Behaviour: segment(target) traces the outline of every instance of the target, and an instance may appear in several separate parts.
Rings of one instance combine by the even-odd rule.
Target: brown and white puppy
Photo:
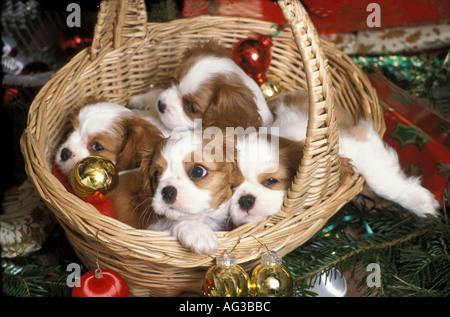
[[[231,154],[224,140],[219,136],[212,138],[205,138],[193,131],[188,130],[180,133],[175,133],[156,148],[148,177],[152,179],[152,185],[154,192],[152,205],[155,213],[160,217],[149,229],[163,231],[177,238],[186,247],[197,253],[212,254],[217,248],[217,238],[214,231],[223,230],[228,219],[228,211],[233,188],[242,182],[242,175],[236,164],[234,156],[234,147],[231,147]]]
[[[246,180],[235,189],[231,200],[230,213],[233,223],[237,226],[251,222],[255,222],[263,220],[279,211],[286,193],[301,161],[302,145],[306,137],[308,114],[306,110],[307,100],[307,94],[303,91],[286,93],[271,101],[275,115],[275,120],[271,127],[271,134],[276,127],[279,140],[278,152],[265,138],[259,138],[259,142],[246,142],[244,147],[242,140],[238,142],[238,164]],[[439,205],[430,191],[420,185],[420,179],[406,175],[401,169],[397,155],[394,149],[385,144],[370,122],[362,120],[355,124],[338,118],[339,150],[341,165],[341,179],[352,173],[356,172],[361,174],[370,188],[379,196],[397,203],[417,215],[423,217],[427,214],[436,215],[436,209]],[[257,156],[258,160],[247,157],[251,154]]]
[[[239,138],[237,143],[238,161],[238,165],[244,177],[244,181],[240,185],[235,188],[231,201],[230,210],[230,216],[234,225],[237,226],[250,222],[257,222],[263,220],[279,211],[284,197],[293,180],[301,161],[303,150],[303,142],[290,140],[273,135],[254,132]]]
[[[230,59],[230,51],[214,41],[200,42],[185,51],[182,57],[180,65],[175,69],[173,84],[160,94],[157,107],[162,121],[169,129],[179,129],[183,130],[197,128],[199,123],[204,127],[214,126],[219,128],[232,127],[267,126],[273,119],[260,88],[235,62]]]
[[[138,167],[140,163],[140,157],[139,153],[144,150],[151,150],[162,138],[160,131],[152,124],[136,115],[129,109],[117,104],[109,102],[97,102],[93,101],[82,105],[71,115],[69,132],[65,140],[58,150],[55,156],[55,162],[60,171],[67,177],[77,162],[86,157],[92,155],[98,155],[106,158],[115,163],[119,171]]]

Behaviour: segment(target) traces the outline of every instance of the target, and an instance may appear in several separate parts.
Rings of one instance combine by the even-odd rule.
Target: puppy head
[[[158,103],[158,109],[163,123],[170,128],[194,129],[194,119],[203,119],[202,126],[231,127],[240,126],[244,127],[253,126],[260,126],[262,119],[258,112],[254,91],[260,88],[228,57],[230,53],[214,41],[210,41],[202,44],[198,44],[185,52],[181,63],[174,73],[174,81],[173,85],[161,93]]]
[[[227,157],[227,145],[219,136],[213,139],[203,139],[192,131],[188,131],[173,135],[158,146],[155,151],[149,174],[154,192],[153,203],[153,208],[156,213],[172,220],[201,219],[208,217],[222,217],[228,213],[228,204],[232,194],[232,189],[242,182],[242,176],[233,157]]]
[[[235,190],[231,200],[230,215],[234,225],[238,226],[249,222],[253,223],[263,220],[279,211],[285,195],[293,180],[301,160],[303,149],[303,143],[282,138],[278,138],[278,150],[269,145],[270,136],[267,138],[260,136],[257,142],[248,142],[245,144],[245,154],[241,145],[238,162],[245,180]],[[252,159],[246,153],[257,153],[259,160]]]
[[[78,111],[74,113],[73,117],[70,121],[70,131],[67,138],[59,148],[56,154],[55,159],[56,164],[63,174],[67,176],[78,161],[90,155],[98,155],[106,158],[114,162],[119,170],[123,170],[139,166],[139,158],[138,151],[146,149],[152,149],[162,137],[158,129],[148,122],[138,117],[130,110],[120,105],[108,102],[99,102],[81,106]]]

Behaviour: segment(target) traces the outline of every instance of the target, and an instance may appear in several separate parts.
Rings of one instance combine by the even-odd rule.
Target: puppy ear
[[[223,146],[223,150],[225,154],[225,158],[227,163],[230,167],[229,174],[231,189],[233,189],[239,186],[245,180],[243,175],[239,167],[238,168],[237,155],[238,155],[236,146],[237,138],[236,134],[227,135],[225,132],[224,137]]]
[[[292,175],[293,180],[297,172],[299,166],[303,157],[303,153],[304,143],[303,141],[298,141],[287,139],[279,136],[279,157],[280,163],[288,169],[290,175]]]
[[[121,150],[117,157],[116,164],[118,169],[122,170],[139,167],[144,152],[147,155],[151,155],[159,141],[163,140],[163,137],[159,129],[149,122],[141,118],[132,116],[124,118],[122,122],[124,133],[124,139]]]
[[[253,92],[239,80],[234,81],[232,78],[228,80],[222,79],[223,80],[218,79],[215,91],[211,99],[210,104],[203,114],[203,127],[214,126],[223,129],[227,127],[243,127],[244,129],[251,126],[256,127],[260,127],[262,124],[262,119],[258,112],[258,111]]]

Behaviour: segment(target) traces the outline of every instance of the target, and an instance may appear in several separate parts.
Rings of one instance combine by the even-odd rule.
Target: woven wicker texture
[[[58,72],[41,90],[30,107],[27,127],[22,136],[21,145],[25,160],[27,174],[42,198],[56,216],[79,257],[88,268],[95,268],[97,258],[101,267],[115,270],[127,280],[133,294],[137,296],[172,296],[188,291],[199,291],[202,277],[208,268],[215,263],[215,257],[192,253],[179,244],[175,238],[153,231],[137,230],[101,214],[91,205],[68,193],[51,173],[52,158],[64,133],[68,112],[81,97],[95,95],[125,106],[131,96],[146,92],[150,84],[163,86],[169,83],[174,68],[179,64],[182,51],[198,39],[217,38],[223,44],[231,48],[239,39],[276,32],[271,23],[243,18],[201,16],[197,18],[176,20],[168,23],[147,23],[144,1],[109,0],[101,3],[92,47],[83,50]],[[334,103],[342,105],[347,115],[356,119],[364,117],[373,122],[376,129],[383,135],[385,129],[382,113],[374,90],[363,72],[345,55],[325,41],[320,40],[305,10],[298,1],[278,1],[292,31],[286,31],[273,38],[272,57],[270,72],[279,78],[287,90],[301,88],[308,89],[310,97],[309,118],[304,156],[293,183],[278,214],[256,224],[248,224],[228,232],[217,232],[219,243],[218,255],[235,246],[233,253],[245,269],[250,269],[266,250],[257,239],[281,255],[288,253],[309,239],[346,203],[359,193],[363,185],[363,179],[356,174],[340,182],[339,173],[338,141]]]

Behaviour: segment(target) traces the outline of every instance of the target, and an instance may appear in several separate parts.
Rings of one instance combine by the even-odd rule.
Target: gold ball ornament
[[[260,87],[264,96],[266,100],[268,100],[281,94],[285,92],[287,92],[286,91],[281,82],[276,76],[270,74],[266,74],[267,79]]]
[[[106,197],[110,197],[112,195],[118,184],[118,171],[114,163],[104,157],[96,156],[88,156],[77,163],[71,172],[69,180],[72,187],[76,194],[80,197],[89,197],[96,193],[100,193]]]
[[[282,259],[275,251],[271,251],[261,256],[261,263],[254,268],[252,274],[250,281],[250,296],[255,297],[287,297],[293,295],[293,277],[289,271],[282,263]]]
[[[202,292],[204,296],[209,297],[248,297],[249,281],[248,275],[241,266],[237,265],[237,261],[235,256],[230,256],[226,251],[223,257],[217,257],[216,262],[217,264],[208,269],[202,282]]]

